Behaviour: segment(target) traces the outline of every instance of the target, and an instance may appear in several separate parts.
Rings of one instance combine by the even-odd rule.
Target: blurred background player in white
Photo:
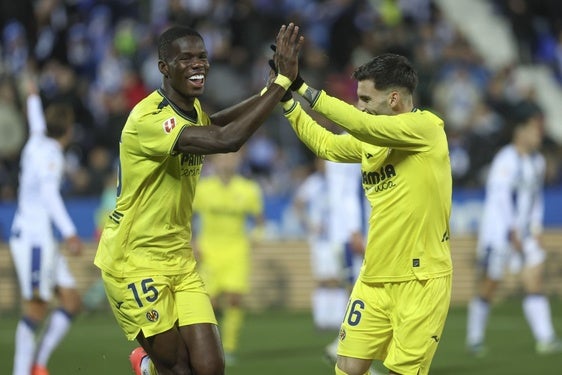
[[[25,84],[27,92],[27,111],[30,135],[21,155],[18,205],[11,230],[10,247],[20,286],[22,297],[22,316],[17,326],[15,338],[14,375],[48,375],[47,363],[52,353],[69,330],[72,319],[79,311],[81,304],[74,279],[68,267],[65,257],[60,253],[52,226],[54,224],[66,242],[67,249],[74,255],[81,253],[82,245],[74,225],[66,209],[60,193],[60,187],[64,171],[64,149],[71,142],[74,117],[71,107],[62,103],[54,103],[47,106],[44,114],[37,87],[29,76]],[[56,294],[59,303],[57,308],[53,310],[40,339],[35,339],[50,310],[52,297]]]
[[[536,351],[540,354],[548,354],[554,352],[562,352],[562,343],[556,337],[552,322],[550,304],[543,290],[543,275],[546,256],[540,241],[543,221],[543,187],[545,172],[545,160],[539,152],[542,141],[543,128],[541,111],[536,105],[523,101],[513,112],[513,131],[511,143],[499,151],[493,160],[488,176],[484,209],[478,240],[479,276],[477,295],[469,304],[467,332],[467,348],[473,354],[479,356],[485,353],[484,342],[486,328],[490,311],[490,305],[508,267],[514,272],[519,272],[524,288],[523,311],[536,342]]]
[[[213,306],[219,318],[219,324],[225,357],[226,366],[235,364],[240,334],[244,319],[244,297],[249,291],[250,285],[252,241],[262,236],[265,224],[263,195],[260,186],[257,182],[247,178],[240,173],[242,152],[210,155],[210,174],[201,178],[197,187],[193,207],[196,218],[196,235],[194,243],[201,274],[211,298]]]
[[[359,273],[364,247],[362,228],[362,201],[359,190],[361,179],[360,164],[335,163],[316,158],[315,163],[315,171],[302,183],[295,195],[295,209],[307,230],[311,255],[311,265],[316,284],[312,299],[312,309],[314,325],[319,329],[338,331],[345,313],[349,295],[349,290]],[[325,356],[335,363],[338,340],[337,336],[325,349]]]

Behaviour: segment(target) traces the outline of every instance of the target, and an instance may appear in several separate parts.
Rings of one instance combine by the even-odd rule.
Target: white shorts
[[[22,237],[12,237],[10,240],[10,248],[15,267],[18,277],[21,292],[23,300],[30,300],[34,298],[38,298],[45,301],[49,301],[53,296],[54,288],[57,286],[68,288],[75,288],[76,284],[75,280],[69,269],[66,258],[60,253],[54,241],[32,242]]]
[[[316,241],[310,244],[311,250],[311,262],[312,272],[315,279],[320,281],[334,279],[341,279],[344,275],[343,263],[344,257],[344,245],[342,244],[336,245],[326,241]]]
[[[522,252],[517,251],[508,244],[497,246],[490,245],[479,249],[478,254],[479,259],[484,269],[486,276],[493,280],[501,280],[503,277],[508,267],[511,273],[516,273],[520,272],[522,268],[534,266],[544,262],[546,258],[546,254],[537,241],[533,238],[529,238],[523,241]]]

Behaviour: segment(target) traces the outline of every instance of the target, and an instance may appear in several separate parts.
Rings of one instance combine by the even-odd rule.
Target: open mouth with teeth
[[[188,78],[189,82],[191,82],[194,86],[199,87],[199,88],[204,86],[205,78],[206,77],[202,74],[194,74]]]

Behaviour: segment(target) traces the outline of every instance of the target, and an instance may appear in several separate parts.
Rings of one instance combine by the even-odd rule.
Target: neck
[[[515,141],[514,146],[518,154],[523,155],[527,155],[531,153],[533,151],[523,143],[521,142],[516,142]]]
[[[161,87],[161,90],[169,101],[170,101],[178,108],[188,113],[194,110],[195,97],[192,97],[184,95],[175,90],[169,85],[165,81]]]

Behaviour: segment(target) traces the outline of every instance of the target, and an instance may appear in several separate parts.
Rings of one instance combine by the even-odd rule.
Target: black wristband
[[[300,75],[300,73],[298,73],[297,76],[290,86],[289,89],[292,91],[298,91],[300,88],[304,83],[304,81]]]

